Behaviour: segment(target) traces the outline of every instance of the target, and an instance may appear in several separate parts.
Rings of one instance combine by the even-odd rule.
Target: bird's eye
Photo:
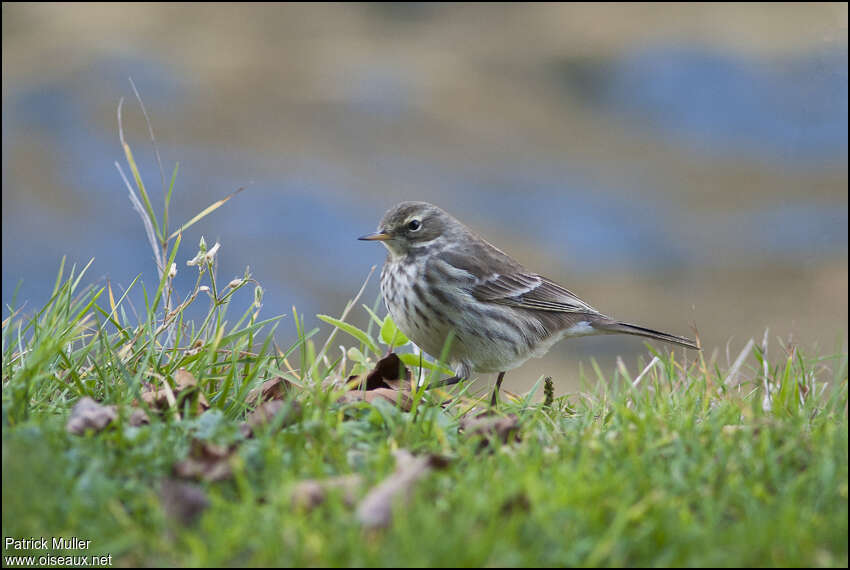
[[[421,226],[421,222],[419,220],[415,219],[410,221],[407,225],[407,226],[410,231],[415,231],[419,230]]]

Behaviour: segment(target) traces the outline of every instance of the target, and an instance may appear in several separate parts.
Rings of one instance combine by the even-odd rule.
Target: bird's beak
[[[386,241],[392,238],[386,231],[382,230],[381,231],[365,235],[358,238],[359,240],[370,241]]]

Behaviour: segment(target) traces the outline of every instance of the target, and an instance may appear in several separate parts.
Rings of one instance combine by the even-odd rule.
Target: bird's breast
[[[395,324],[421,349],[432,356],[439,356],[447,336],[457,325],[457,319],[452,319],[452,307],[457,302],[426,278],[424,264],[410,263],[393,263],[388,261],[383,268],[381,278],[381,291],[388,311]]]

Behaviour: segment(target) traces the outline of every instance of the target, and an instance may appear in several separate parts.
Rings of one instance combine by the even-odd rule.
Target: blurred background
[[[5,317],[17,286],[17,302],[34,311],[48,299],[63,254],[81,266],[95,256],[89,279],[127,286],[139,272],[150,288],[157,278],[146,236],[113,162],[122,159],[115,109],[123,96],[125,130],[155,204],[161,204],[162,184],[144,122],[127,77],[133,77],[151,117],[168,180],[175,162],[180,164],[171,210],[172,228],[239,187],[248,189],[187,232],[178,264],[177,289],[185,295],[194,283],[195,269],[186,267],[202,234],[209,245],[220,240],[219,280],[241,275],[247,265],[265,289],[263,317],[298,311],[327,334],[316,313],[338,315],[374,266],[385,258],[384,248],[355,238],[374,229],[385,210],[403,199],[434,201],[529,267],[564,284],[601,311],[624,320],[690,337],[694,323],[709,356],[732,360],[750,338],[777,337],[826,354],[847,349],[848,99],[847,4],[595,5],[455,5],[403,4],[248,6],[155,4],[2,4],[2,296]],[[596,357],[607,372],[620,355],[633,375],[646,348],[637,337],[571,339],[507,376],[505,387],[521,391],[543,374],[554,375],[557,393],[575,389],[578,371]],[[282,347],[295,339],[295,324],[287,316],[275,335]],[[376,271],[361,301],[371,306],[379,296]],[[355,311],[354,323],[365,324],[365,311]],[[251,300],[232,307],[234,319]]]

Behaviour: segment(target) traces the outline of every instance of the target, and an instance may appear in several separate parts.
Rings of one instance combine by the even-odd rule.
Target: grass
[[[4,566],[13,566],[16,555],[48,555],[111,555],[116,565],[228,566],[232,565],[337,566],[847,566],[848,496],[847,354],[807,355],[794,346],[773,347],[768,359],[768,340],[748,344],[730,367],[701,359],[687,363],[657,352],[638,379],[621,368],[596,372],[581,392],[541,400],[536,391],[501,400],[496,414],[516,419],[520,439],[460,429],[477,408],[486,408],[487,394],[477,398],[462,385],[443,390],[412,389],[412,411],[379,399],[371,403],[346,398],[348,376],[368,372],[388,349],[406,341],[390,323],[354,300],[339,317],[322,316],[329,329],[306,331],[297,312],[287,319],[299,334],[295,345],[281,349],[271,340],[280,318],[260,319],[262,288],[247,274],[225,285],[215,280],[215,247],[200,246],[190,270],[199,272],[194,289],[179,300],[167,268],[188,256],[177,257],[183,235],[158,222],[128,146],[124,143],[140,212],[157,259],[160,281],[149,291],[138,278],[120,295],[109,285],[85,285],[86,269],[60,270],[52,298],[32,315],[11,306],[2,324],[2,445]],[[409,500],[394,501],[392,522],[384,528],[363,528],[355,505],[394,470],[399,449],[445,458],[446,468],[429,472],[411,486]],[[176,465],[196,455],[202,443],[223,446],[228,474],[215,480],[179,482]],[[251,390],[274,378],[284,379],[283,410],[248,437],[241,424],[258,405]],[[301,482],[356,473],[362,481],[349,501],[342,491],[333,491],[312,510],[293,501]],[[104,429],[73,435],[65,429],[74,404],[84,396],[115,407],[117,417]],[[5,538],[60,537],[91,539],[85,550],[14,548]],[[165,490],[174,483],[190,487],[202,514],[194,517],[176,514],[187,497]],[[238,290],[254,287],[254,296],[234,319],[229,314]],[[354,309],[372,313],[370,326],[362,331],[345,322]],[[199,381],[184,398],[176,378],[183,368]],[[210,303],[201,322],[192,322],[184,312],[206,300]],[[150,423],[137,426],[130,420],[133,408],[145,410]],[[138,314],[126,307],[133,291],[145,300]],[[439,377],[440,364],[428,362],[423,377]],[[147,397],[155,390],[171,394],[166,405]],[[333,339],[347,343],[345,351],[332,353]],[[420,358],[409,353],[404,362],[414,368]]]

